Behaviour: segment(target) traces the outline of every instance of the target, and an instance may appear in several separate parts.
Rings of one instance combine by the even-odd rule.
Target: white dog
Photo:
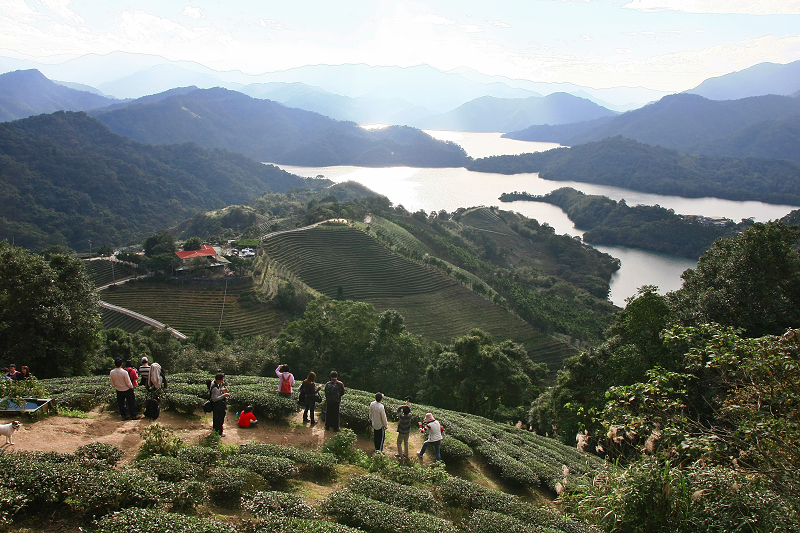
[[[4,424],[0,424],[0,436],[5,436],[6,440],[6,444],[13,445],[13,434],[18,430],[21,425],[21,422],[15,420],[15,421],[8,423]]]

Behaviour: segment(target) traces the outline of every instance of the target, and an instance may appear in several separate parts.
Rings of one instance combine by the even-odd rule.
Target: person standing
[[[330,374],[330,381],[325,385],[326,405],[325,430],[331,429],[335,432],[339,432],[340,405],[341,398],[345,393],[345,388],[342,382],[338,380],[338,372],[332,371]]]
[[[300,387],[300,395],[303,397],[305,408],[303,415],[303,422],[305,423],[309,422],[309,412],[310,414],[310,425],[315,425],[315,407],[317,399],[316,398],[321,386],[317,386],[315,382],[316,374],[312,371],[302,383]]]
[[[129,375],[132,384],[134,388],[138,385],[139,380],[139,376],[137,370],[133,367],[131,359],[125,362],[124,369]]]
[[[213,421],[213,430],[217,432],[221,437],[225,436],[223,427],[227,409],[227,402],[230,395],[228,389],[223,387],[225,376],[223,373],[218,373],[209,388],[210,392],[210,399],[212,403]]]
[[[279,379],[278,395],[282,397],[290,398],[292,393],[292,388],[295,384],[295,377],[290,372],[290,365],[282,364],[276,368],[275,372]]]
[[[110,371],[110,379],[117,392],[117,399],[121,417],[124,421],[129,418],[128,413],[130,413],[130,419],[138,419],[143,418],[138,414],[134,391],[129,374],[122,366],[123,362],[121,358],[115,358],[115,368]]]
[[[437,462],[441,460],[441,443],[443,439],[443,434],[444,430],[439,421],[435,420],[434,416],[430,413],[426,413],[424,421],[420,425],[420,431],[428,433],[428,437],[424,443],[421,449],[417,454],[421,462],[428,445],[432,445],[435,449]]]
[[[383,394],[379,392],[375,396],[375,400],[370,404],[369,417],[369,421],[373,428],[374,432],[375,453],[383,453],[383,448],[385,437],[385,432],[388,427],[388,423],[383,403],[382,405]]]
[[[138,373],[140,377],[140,385],[143,385],[149,388],[149,381],[150,367],[148,358],[144,355],[141,359],[141,364],[139,368]]]
[[[21,373],[16,370],[15,364],[10,364],[8,370],[8,371],[5,375],[8,379],[14,381],[18,381],[21,379],[20,374]]]
[[[397,443],[397,458],[408,458],[409,451],[408,446],[412,420],[413,416],[411,412],[411,408],[408,404],[409,400],[406,400],[406,404],[399,407],[397,411],[398,419],[397,434],[398,432]]]

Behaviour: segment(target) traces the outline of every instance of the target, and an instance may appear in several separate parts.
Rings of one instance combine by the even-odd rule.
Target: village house
[[[191,275],[212,276],[225,276],[226,265],[231,263],[221,255],[215,247],[204,244],[199,250],[183,251],[179,251],[175,252],[181,262],[181,267],[175,270],[179,273]]]

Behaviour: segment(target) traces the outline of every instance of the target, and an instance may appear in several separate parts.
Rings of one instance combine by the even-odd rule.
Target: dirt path
[[[14,436],[15,445],[1,447],[15,450],[38,451],[50,451],[70,453],[80,446],[94,442],[114,444],[125,451],[125,461],[132,461],[142,441],[140,432],[155,422],[145,418],[138,420],[121,421],[115,409],[99,409],[90,413],[90,418],[84,419],[61,416],[51,416],[34,422],[22,420],[22,426]],[[293,414],[286,422],[260,422],[257,428],[244,429],[235,424],[235,413],[229,412],[226,421],[223,443],[237,445],[252,442],[291,445],[315,450],[335,434],[330,431],[325,431],[323,422],[313,426],[302,423],[302,413]],[[211,430],[211,413],[188,417],[169,411],[163,411],[156,422],[171,429],[188,444],[196,444],[203,438],[209,435]],[[390,424],[383,452],[393,457],[396,452],[396,434],[391,428],[396,424]],[[373,440],[359,436],[358,447],[370,454],[374,451]],[[412,433],[410,440],[410,452],[413,453],[421,447],[422,437]],[[0,423],[10,422],[12,417],[0,417]]]

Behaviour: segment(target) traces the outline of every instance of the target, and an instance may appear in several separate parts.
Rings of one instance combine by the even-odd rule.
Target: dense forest
[[[140,239],[143,234],[167,227],[191,216],[195,211],[212,209],[245,202],[269,191],[282,192],[294,187],[329,183],[297,177],[270,165],[263,165],[241,155],[221,150],[208,150],[192,144],[156,146],[142,144],[113,133],[105,125],[83,113],[60,112],[0,124],[0,212],[0,237],[32,249],[39,249],[54,245],[64,245],[81,250],[88,248],[88,238],[97,246],[126,244]]]
[[[731,100],[717,101],[686,93],[667,96],[656,102],[616,117],[559,125],[535,125],[523,130],[507,133],[505,137],[528,141],[557,142],[568,147],[620,135],[643,143],[671,148],[687,153],[736,157],[752,157],[770,159],[789,159],[800,163],[798,118],[800,114],[800,99],[784,96],[770,95]]]
[[[651,146],[618,136],[569,148],[560,148],[543,152],[518,155],[494,156],[473,161],[467,168],[473,171],[509,174],[538,172],[541,178],[557,181],[575,181],[609,185],[650,193],[688,197],[700,197],[709,196],[739,201],[756,200],[770,203],[800,205],[800,164],[785,160],[745,159],[685,154],[659,146]]]
[[[733,221],[713,221],[697,216],[686,217],[660,206],[628,206],[624,200],[618,202],[607,197],[598,195],[588,195],[566,186],[542,196],[536,196],[525,193],[504,193],[499,199],[504,202],[519,200],[539,201],[556,205],[562,208],[579,229],[587,230],[583,236],[584,241],[594,244],[620,245],[694,258],[698,258],[718,237],[729,236],[746,228],[753,223],[748,220],[736,225]]]
[[[381,167],[402,165],[422,167],[463,167],[469,159],[464,150],[454,143],[436,140],[420,130],[403,126],[393,126],[370,132],[351,122],[337,121],[316,113],[286,107],[273,101],[256,99],[234,91],[216,88],[173,95],[155,102],[139,103],[108,111],[97,110],[92,113],[113,131],[144,143],[165,144],[192,142],[207,148],[217,148],[239,152],[258,161],[308,166],[354,165],[372,167]]]

